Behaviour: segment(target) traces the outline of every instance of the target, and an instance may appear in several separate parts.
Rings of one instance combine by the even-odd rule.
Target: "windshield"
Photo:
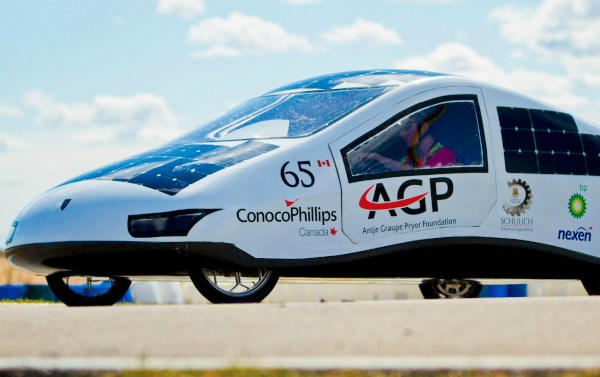
[[[319,91],[296,93],[290,93],[269,95],[249,100],[208,123],[193,130],[170,144],[190,143],[270,138],[289,138],[309,135],[332,124],[355,109],[387,91],[390,87],[379,87],[375,88],[329,91]]]

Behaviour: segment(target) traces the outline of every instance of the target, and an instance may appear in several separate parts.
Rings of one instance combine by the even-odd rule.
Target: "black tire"
[[[585,279],[581,280],[581,281],[589,296],[590,295],[600,295],[600,280],[596,280]]]
[[[230,294],[223,290],[216,287],[209,279],[202,269],[191,271],[189,271],[190,278],[197,289],[209,302],[216,304],[252,303],[258,303],[265,299],[271,292],[274,288],[280,276],[279,272],[272,270],[266,270],[268,275],[263,283],[253,291],[245,295]]]
[[[425,299],[441,299],[464,298],[474,298],[478,297],[482,289],[482,285],[480,283],[472,281],[460,281],[456,282],[439,280],[428,280],[419,285],[422,294]],[[452,296],[448,294],[446,290],[440,288],[440,286],[450,282],[455,283],[460,283],[466,286],[464,290],[460,295]]]
[[[125,295],[131,284],[130,280],[123,278],[112,279],[113,283],[107,292],[93,297],[87,297],[72,290],[69,286],[63,279],[66,276],[56,275],[46,276],[47,283],[56,297],[67,306],[110,306],[115,304]]]

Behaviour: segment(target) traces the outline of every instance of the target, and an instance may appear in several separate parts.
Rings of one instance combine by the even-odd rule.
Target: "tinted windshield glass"
[[[182,137],[174,141],[173,144],[247,139],[296,137],[308,135],[326,127],[358,107],[380,95],[391,88],[385,87],[376,88],[299,93],[266,96],[252,99],[233,109],[205,125],[198,127]]]

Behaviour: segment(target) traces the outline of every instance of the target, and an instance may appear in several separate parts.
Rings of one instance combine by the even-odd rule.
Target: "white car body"
[[[384,93],[331,124],[305,137],[204,142],[197,145],[270,147],[252,157],[204,177],[171,195],[142,185],[102,177],[75,181],[52,189],[32,201],[14,220],[17,224],[6,250],[9,261],[17,267],[41,276],[66,271],[80,275],[139,277],[185,277],[190,264],[277,268],[283,276],[465,278],[584,278],[593,276],[600,265],[599,235],[595,235],[600,213],[595,211],[599,198],[594,194],[600,187],[600,176],[590,174],[593,160],[580,152],[569,152],[565,161],[586,161],[590,171],[580,174],[508,173],[498,107],[568,113],[553,106],[518,93],[462,77],[403,71],[388,71],[399,78]],[[470,101],[476,105],[482,141],[483,166],[458,168],[416,169],[409,176],[401,172],[354,176],[344,154],[368,135],[376,135],[388,121],[425,103],[449,103],[453,101]],[[128,229],[131,215],[155,214],[192,209],[219,209],[203,217],[183,236],[134,237]],[[579,135],[600,135],[600,127],[573,115]],[[353,80],[373,73],[333,75],[340,91],[353,87]],[[567,208],[573,195],[584,198],[586,207],[573,215]],[[419,197],[418,203],[384,210],[379,204]],[[298,94],[309,80],[287,90]],[[171,147],[183,149],[197,146],[193,143]],[[399,188],[411,179],[399,196]],[[380,194],[383,186],[389,199]]]

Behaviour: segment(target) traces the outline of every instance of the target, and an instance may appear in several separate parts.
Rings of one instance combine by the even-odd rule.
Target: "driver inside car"
[[[435,112],[429,116],[430,111],[423,111],[412,114],[402,120],[399,129],[399,135],[404,140],[406,147],[406,155],[399,159],[395,159],[384,156],[377,152],[365,153],[360,153],[355,156],[353,163],[354,166],[361,165],[365,165],[366,170],[373,170],[368,167],[375,167],[379,171],[383,170],[385,172],[390,171],[411,170],[426,167],[434,168],[455,165],[456,163],[456,156],[453,151],[443,146],[435,137],[435,128],[431,127],[434,122],[442,117],[446,110],[446,104],[434,106]]]

